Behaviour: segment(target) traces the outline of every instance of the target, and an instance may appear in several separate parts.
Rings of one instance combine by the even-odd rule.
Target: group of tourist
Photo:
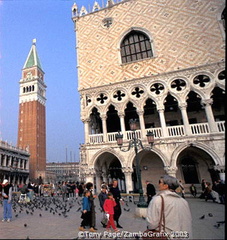
[[[201,199],[205,199],[205,201],[211,200],[214,202],[224,204],[225,202],[225,184],[222,180],[214,181],[213,185],[209,182],[208,182],[204,179],[202,179],[201,188],[202,186],[202,192],[200,196]]]
[[[87,226],[89,226],[89,231],[94,232],[97,230],[96,225],[96,215],[95,210],[94,199],[98,197],[101,208],[103,212],[103,218],[101,222],[103,226],[108,231],[110,231],[111,226],[115,232],[119,232],[118,228],[123,228],[119,223],[119,219],[121,215],[121,204],[124,204],[121,195],[120,191],[118,187],[118,180],[113,180],[112,184],[109,185],[104,182],[101,186],[101,191],[98,196],[93,193],[93,184],[89,182],[85,186],[85,188],[82,207],[83,206],[81,218],[83,219],[79,228],[80,231],[84,231]],[[115,223],[116,220],[116,225]]]
[[[185,237],[191,239],[192,237],[191,220],[192,222],[191,214],[188,203],[185,199],[184,192],[179,195],[178,189],[184,190],[183,184],[176,178],[165,174],[164,176],[160,177],[158,185],[159,187],[157,194],[154,185],[150,182],[146,180],[146,190],[148,207],[147,210],[147,214],[148,230],[151,229],[151,231],[160,227],[162,213],[165,219],[165,223],[163,227],[163,231],[169,234],[170,238],[175,236],[170,236],[173,232],[182,231],[186,234]],[[111,227],[117,233],[122,226],[118,223],[122,212],[121,209],[121,205],[124,204],[118,184],[118,180],[113,180],[112,184],[103,183],[101,186],[101,190],[97,196],[95,193],[94,186],[92,182],[78,184],[74,191],[76,195],[82,197],[82,221],[79,230],[84,232],[87,226],[90,232],[97,232],[96,223],[95,199],[99,200],[100,207],[103,213],[101,222],[106,231],[111,231]],[[220,180],[214,182],[213,186],[203,178],[202,185],[202,193],[200,197],[206,200],[211,199],[216,202],[225,203],[225,184]],[[6,178],[0,185],[0,191],[3,203],[3,217],[2,221],[10,222],[12,218],[12,197],[13,187]],[[69,184],[64,182],[56,187],[60,189],[63,200],[70,196],[69,193]],[[25,194],[29,194],[32,200],[32,192],[35,192],[33,184],[29,184],[19,188]],[[190,187],[191,194],[196,198],[196,188],[193,183]],[[214,191],[218,195],[214,196]],[[39,190],[37,194],[41,194]]]

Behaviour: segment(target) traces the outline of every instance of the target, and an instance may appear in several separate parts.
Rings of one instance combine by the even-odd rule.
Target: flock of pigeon
[[[41,219],[43,216],[42,212],[48,212],[51,214],[65,218],[67,218],[69,213],[75,205],[76,209],[77,207],[76,212],[81,212],[82,210],[82,198],[78,197],[71,198],[66,201],[65,201],[60,197],[42,197],[36,196],[32,201],[28,202],[23,202],[19,201],[19,198],[15,196],[13,201],[12,202],[12,210],[13,208],[15,218],[19,217],[21,215],[19,214],[35,215],[40,217]],[[129,201],[125,201],[125,205],[124,205],[123,209],[126,213],[130,211],[130,203],[131,203],[136,205],[138,203],[129,199]],[[225,224],[225,221],[217,221],[214,227],[218,229],[218,228],[224,224]],[[203,215],[198,219],[205,219],[207,215]],[[207,216],[209,217],[213,217],[213,213],[208,213]],[[26,227],[29,225],[26,223],[24,223],[24,227]],[[102,212],[102,208],[99,208],[99,211]],[[147,218],[143,217],[141,217],[145,220]]]
[[[44,211],[54,215],[64,217],[62,218],[67,218],[69,213],[75,205],[77,208],[76,212],[81,212],[82,210],[82,198],[78,197],[72,198],[69,199],[64,201],[61,197],[48,197],[36,196],[32,201],[28,202],[23,201],[21,202],[18,197],[14,197],[14,201],[12,201],[12,207],[14,214],[15,218],[19,217],[21,213],[25,213],[28,215],[33,215],[38,213],[38,216],[41,217],[43,216],[42,213]],[[123,208],[124,211],[129,212],[130,210],[127,200],[124,205],[127,206]],[[24,227],[26,227],[29,225],[26,223],[24,223]],[[102,208],[99,208],[100,212],[102,212]],[[133,203],[136,204],[136,202]]]
[[[218,229],[222,224],[225,224],[225,221],[217,221],[215,225],[213,226]],[[202,215],[199,219],[202,219],[200,220],[205,219],[206,215]],[[210,217],[213,217],[213,214],[212,213],[208,213],[209,218]]]
[[[78,213],[81,209],[81,199],[75,198],[71,198],[71,199],[67,201],[63,201],[62,198],[48,197],[35,197],[32,201],[28,202],[21,202],[16,196],[12,202],[12,210],[13,208],[15,218],[19,217],[21,213],[27,213],[25,214],[30,215],[37,214],[37,209],[38,211],[39,217],[42,217],[42,211],[48,212],[51,214],[61,216],[65,218],[67,218],[69,213],[75,204],[79,204],[79,208],[77,209]],[[27,223],[24,223],[24,227],[27,227]]]

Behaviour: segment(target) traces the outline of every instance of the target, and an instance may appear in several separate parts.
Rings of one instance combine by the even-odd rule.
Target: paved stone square
[[[58,202],[57,197],[54,205],[52,202],[49,206],[47,201],[41,208],[41,204],[36,206],[40,208],[22,207],[22,211],[18,205],[17,206],[15,212],[13,210],[13,218],[11,223],[4,222],[0,222],[0,239],[76,239],[85,236],[85,238],[101,239],[108,238],[117,238],[113,235],[106,235],[108,234],[102,226],[100,222],[103,214],[101,213],[98,201],[96,198],[96,220],[98,231],[94,234],[87,231],[84,236],[83,233],[78,230],[81,221],[80,200],[73,198],[66,202],[65,208],[60,209],[61,197]],[[217,225],[217,221],[225,221],[225,206],[222,204],[214,203],[211,201],[205,202],[205,200],[197,198],[185,198],[189,203],[191,209],[193,220],[193,239],[225,239],[224,232],[225,234],[225,224]],[[135,209],[136,205],[132,202],[127,202],[128,206],[122,206],[122,214],[120,220],[120,224],[124,227],[120,231],[126,236],[131,236],[131,234],[142,232],[146,229],[146,220],[135,216]],[[3,216],[3,208],[0,204],[0,215]],[[204,215],[206,216],[203,220],[199,218]],[[129,211],[125,211],[124,209],[130,209]],[[46,197],[48,202],[50,198]],[[37,199],[37,202],[42,201]],[[55,208],[57,204],[59,207]]]

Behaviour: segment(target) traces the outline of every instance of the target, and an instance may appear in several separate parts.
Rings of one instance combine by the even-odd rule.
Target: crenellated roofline
[[[116,5],[121,4],[128,1],[132,1],[130,0],[106,0],[106,5],[104,5],[104,1],[102,1],[103,5],[104,6],[100,6],[98,2],[96,1],[94,1],[94,4],[91,10],[90,9],[86,10],[88,9],[84,6],[81,7],[79,11],[79,9],[76,3],[73,4],[72,9],[72,18],[76,18],[84,16],[99,11],[116,6]]]

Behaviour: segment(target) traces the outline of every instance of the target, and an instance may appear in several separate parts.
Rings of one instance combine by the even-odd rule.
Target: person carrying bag
[[[180,186],[179,180],[174,177],[169,175],[165,175],[160,178],[159,183],[159,193],[154,196],[149,205],[147,211],[147,221],[150,229],[154,232],[154,230],[163,233],[159,235],[155,233],[148,238],[145,239],[185,239],[183,240],[193,239],[192,234],[192,221],[191,212],[187,201],[176,193],[176,189]]]
[[[149,239],[158,240],[164,240],[168,239],[168,234],[165,233],[165,223],[164,206],[164,200],[162,195],[160,195],[162,203],[161,204],[161,214],[159,224],[157,229],[147,229],[143,234],[143,239],[145,240]],[[162,223],[163,221],[163,225]]]

